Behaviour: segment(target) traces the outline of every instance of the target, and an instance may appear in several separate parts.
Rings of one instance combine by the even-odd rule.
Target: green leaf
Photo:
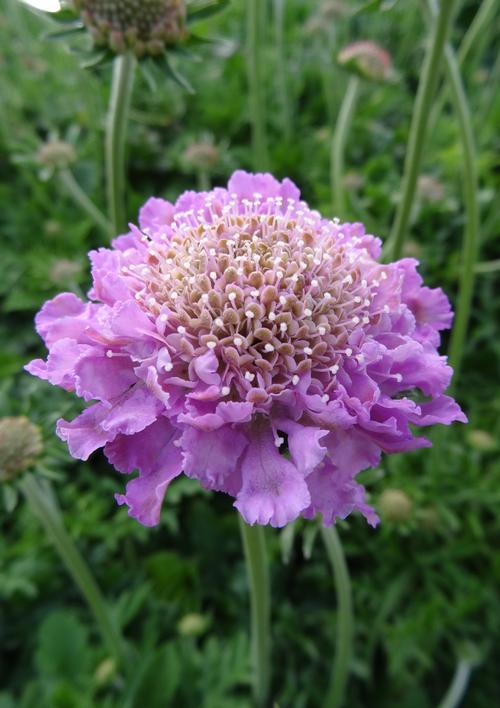
[[[48,32],[44,34],[43,39],[54,40],[61,39],[79,34],[85,31],[84,25],[80,23],[74,23],[76,24],[67,27],[63,29],[59,29]]]
[[[38,642],[35,657],[35,664],[40,675],[45,678],[59,681],[66,680],[71,684],[83,684],[89,677],[89,649],[87,632],[74,613],[67,610],[57,610],[50,614],[43,622],[38,633]]]
[[[168,74],[177,84],[188,92],[192,95],[196,93],[194,89],[186,77],[181,74],[173,65],[168,56],[166,52],[163,56],[166,69]]]
[[[195,22],[212,16],[228,7],[230,3],[230,0],[197,0],[189,5],[188,8],[187,19],[188,23]]]

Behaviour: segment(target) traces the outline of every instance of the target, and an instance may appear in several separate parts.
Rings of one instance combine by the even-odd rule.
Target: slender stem
[[[472,47],[476,42],[478,38],[483,36],[492,22],[497,6],[497,0],[484,0],[464,35],[457,53],[458,66],[462,66]],[[433,106],[429,123],[429,132],[432,132],[432,128],[442,112],[447,97],[448,87],[444,86],[439,93]]]
[[[495,260],[482,262],[483,263],[477,263],[474,269],[475,273],[479,273],[483,274],[496,272],[500,270],[500,258]]]
[[[438,708],[457,708],[460,704],[466,692],[471,673],[473,668],[471,663],[465,659],[461,659],[458,663],[450,686],[447,692],[438,706]]]
[[[198,189],[201,191],[210,191],[210,181],[209,172],[204,168],[200,167],[197,171],[197,175]]]
[[[274,4],[274,24],[276,48],[278,58],[276,75],[277,91],[280,100],[281,116],[281,120],[284,136],[288,141],[291,137],[292,132],[291,121],[291,117],[288,92],[285,50],[284,32],[285,20],[285,0],[273,0]]]
[[[343,705],[351,658],[353,650],[354,623],[351,585],[348,570],[339,535],[334,527],[322,528],[323,539],[332,568],[335,583],[337,604],[337,621],[335,658],[329,686],[325,700],[322,708],[339,708]]]
[[[251,609],[251,622],[252,654],[254,677],[253,689],[255,703],[258,708],[264,708],[268,703],[270,682],[270,585],[264,528],[258,525],[249,526],[239,516],[243,545],[247,568],[250,591]]]
[[[344,184],[343,186],[345,148],[354,110],[358,95],[360,82],[359,77],[353,76],[349,80],[346,91],[343,98],[332,139],[331,150],[331,186],[333,213],[344,219],[346,207]]]
[[[59,180],[65,190],[75,203],[84,212],[89,216],[92,221],[108,235],[111,235],[111,225],[104,215],[88,196],[76,180],[70,169],[61,169],[58,174]]]
[[[109,609],[103,596],[88,566],[69,535],[65,527],[60,510],[54,497],[34,476],[29,474],[24,476],[19,485],[32,511],[46,531],[49,538],[56,549],[70,574],[83,595],[93,613],[104,642],[112,655],[119,664],[124,665],[125,657],[125,647],[121,636],[111,617]]]
[[[114,233],[119,233],[126,227],[125,191],[125,146],[126,132],[134,75],[135,59],[132,53],[128,52],[117,56],[114,60],[112,80],[106,127],[106,169],[109,216],[111,220]]]
[[[459,284],[459,293],[455,321],[450,341],[449,354],[450,365],[455,369],[455,381],[461,364],[469,319],[473,290],[479,240],[479,206],[477,197],[478,189],[478,181],[476,161],[476,150],[471,117],[457,59],[451,46],[446,44],[444,53],[446,77],[458,123],[463,155],[463,185],[465,209],[465,223],[461,272]],[[427,0],[431,14],[435,17],[438,13],[436,0]]]
[[[263,13],[262,0],[247,0],[247,35],[248,39],[247,52],[247,65],[250,102],[250,115],[251,119],[254,166],[256,170],[267,170],[268,160],[265,106],[263,92],[262,51],[262,44],[263,25],[261,21]]]
[[[414,107],[405,161],[401,199],[398,206],[390,240],[392,261],[401,257],[415,195],[417,180],[421,162],[429,115],[439,76],[443,54],[444,46],[452,20],[453,10],[456,0],[441,0],[439,13],[435,22],[432,35],[425,58]]]

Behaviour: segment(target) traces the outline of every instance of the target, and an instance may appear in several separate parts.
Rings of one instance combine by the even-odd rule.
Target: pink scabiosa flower
[[[320,513],[326,526],[358,509],[373,526],[379,521],[355,476],[363,469],[378,464],[382,452],[395,453],[430,445],[425,437],[414,437],[410,427],[467,420],[454,400],[444,394],[453,372],[437,351],[441,330],[449,328],[453,317],[443,290],[423,287],[416,260],[406,259],[387,265],[379,264],[380,240],[365,233],[364,226],[325,219],[300,199],[299,189],[288,179],[279,182],[270,175],[235,172],[225,189],[184,193],[174,204],[152,197],[140,211],[139,224],[113,242],[113,247],[91,252],[93,283],[88,303],[66,292],[45,303],[35,323],[49,350],[47,361],[33,360],[26,370],[93,403],[74,421],[59,420],[57,430],[74,457],[84,460],[101,446],[110,462],[122,473],[139,473],[116,498],[144,525],[156,525],[168,484],[181,473],[198,480],[204,488],[228,493],[246,522],[281,527],[301,515],[308,518]]]

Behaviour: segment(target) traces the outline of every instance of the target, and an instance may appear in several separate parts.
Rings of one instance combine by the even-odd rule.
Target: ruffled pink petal
[[[242,432],[229,426],[224,426],[212,432],[204,432],[195,428],[185,428],[181,438],[181,446],[183,450],[184,471],[187,476],[198,479],[205,488],[223,491],[234,496],[238,493],[241,486],[241,477],[239,469],[239,462],[242,454],[248,445],[248,439]]]
[[[169,226],[172,222],[175,213],[175,209],[174,205],[164,199],[152,197],[146,201],[146,202],[139,212],[139,223],[142,230],[146,229],[152,231],[160,229],[165,226]]]
[[[126,484],[126,494],[116,494],[115,498],[119,504],[126,504],[129,508],[129,515],[144,525],[153,526],[158,523],[163,500],[169,483],[182,472],[182,458],[180,449],[174,443],[180,434],[165,418],[161,418],[141,432],[130,436],[122,435],[117,436],[114,441],[106,445],[104,452],[110,462],[121,472],[128,473],[138,470],[140,475]]]
[[[288,438],[288,448],[293,462],[297,469],[303,476],[307,476],[323,459],[328,449],[320,444],[320,440],[330,433],[328,430],[324,430],[311,426],[302,425],[291,420],[279,418],[273,422],[278,431],[284,431]]]
[[[309,519],[317,513],[322,514],[324,526],[331,526],[337,518],[344,519],[355,510],[363,514],[371,526],[376,526],[379,521],[378,516],[370,506],[366,504],[364,488],[354,480],[354,475],[347,469],[338,469],[330,460],[326,460],[306,478],[311,497],[311,504],[304,514]]]
[[[248,524],[269,524],[275,527],[281,527],[293,520],[310,505],[310,496],[306,482],[295,466],[279,453],[274,443],[274,438],[270,428],[259,421],[253,427],[249,435],[250,443],[241,463],[242,479],[243,483],[234,505],[240,512]]]
[[[67,442],[71,455],[78,459],[86,460],[92,452],[112,441],[118,434],[131,435],[141,431],[155,421],[158,415],[159,402],[143,388],[135,388],[120,398],[111,408],[101,403],[95,404],[84,410],[82,414],[70,422],[60,419],[57,423],[57,433],[60,438]]]

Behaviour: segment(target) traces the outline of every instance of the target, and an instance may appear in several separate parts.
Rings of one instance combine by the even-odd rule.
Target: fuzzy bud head
[[[38,427],[32,423],[25,417],[6,417],[0,419],[0,481],[9,481],[29,468],[42,451],[42,438]]]

